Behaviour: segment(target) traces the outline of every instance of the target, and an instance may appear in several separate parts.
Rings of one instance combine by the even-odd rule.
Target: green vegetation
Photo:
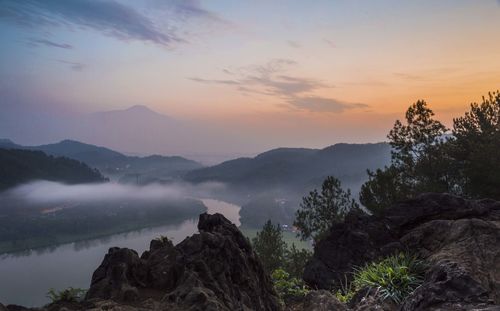
[[[47,296],[51,301],[51,303],[68,302],[78,302],[82,301],[85,296],[86,292],[87,291],[79,288],[68,287],[70,288],[61,291],[57,291],[51,288],[47,294]]]
[[[312,250],[312,244],[308,241],[303,241],[299,238],[297,236],[295,232],[290,231],[282,230],[282,236],[283,240],[287,245],[287,247],[291,247],[293,243],[295,247],[300,250],[303,249],[308,250],[308,251]],[[239,229],[245,236],[251,240],[254,238],[261,229],[252,228],[246,227],[240,227]]]
[[[296,278],[302,278],[303,270],[306,263],[313,254],[307,249],[299,248],[293,243],[288,247],[283,238],[283,232],[280,225],[274,225],[269,221],[267,221],[263,228],[252,240],[252,244],[255,251],[261,260],[265,269],[270,273],[278,269],[285,269],[287,273]]]
[[[327,233],[331,226],[335,223],[342,222],[348,211],[359,208],[359,206],[351,196],[350,190],[344,191],[341,186],[341,182],[334,177],[330,176],[324,180],[320,194],[316,189],[311,191],[308,196],[304,197],[299,209],[296,213],[296,218],[293,225],[300,229],[299,235],[304,241],[312,237],[317,240]]]
[[[282,235],[282,230],[280,225],[273,225],[269,219],[260,232],[257,233],[256,237],[252,239],[253,248],[261,260],[263,265],[268,272],[271,272],[281,267],[283,263],[286,249],[286,244],[283,240]]]
[[[412,198],[423,192],[448,192],[470,198],[485,198],[500,199],[500,144],[500,91],[483,98],[482,104],[472,103],[469,111],[462,117],[454,119],[451,133],[438,121],[433,119],[434,114],[422,100],[410,106],[406,114],[406,123],[397,120],[388,137],[393,148],[390,166],[373,172],[368,170],[369,180],[361,187],[360,202],[375,214],[379,214],[387,207],[400,200]]]
[[[382,300],[389,300],[397,304],[399,304],[418,287],[423,283],[426,266],[424,262],[416,257],[405,253],[401,253],[384,258],[379,261],[370,263],[361,268],[355,269],[352,283],[345,282],[340,290],[335,293],[336,297],[343,302],[349,301],[357,291],[367,288],[374,290]]]
[[[34,180],[45,180],[62,182],[70,184],[97,182],[102,182],[106,181],[99,171],[92,169],[83,163],[78,161],[62,157],[57,157],[49,156],[40,151],[34,151],[11,149],[0,149],[0,191]]]
[[[304,297],[309,291],[308,287],[307,287],[300,278],[293,277],[283,269],[275,269],[271,275],[274,285],[275,289],[279,296],[282,304],[287,300],[299,297]]]

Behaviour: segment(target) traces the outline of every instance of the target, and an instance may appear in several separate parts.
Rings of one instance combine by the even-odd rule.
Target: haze
[[[228,158],[243,154],[254,154],[277,146],[323,147],[338,142],[372,142],[384,140],[389,128],[409,105],[420,98],[427,100],[439,119],[449,125],[452,117],[464,113],[470,102],[479,100],[481,95],[498,88],[500,77],[500,41],[496,40],[500,26],[500,2],[495,0],[396,1],[345,0],[303,1],[235,1],[128,0],[19,1],[3,0],[0,9],[0,37],[3,43],[0,58],[0,138],[9,138],[21,144],[42,144],[68,138],[105,146],[124,152],[178,154],[198,159],[205,157]]]

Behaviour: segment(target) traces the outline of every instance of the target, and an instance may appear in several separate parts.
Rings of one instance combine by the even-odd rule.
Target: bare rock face
[[[317,291],[312,291],[306,295],[303,304],[303,310],[314,311],[347,311],[348,309],[346,305],[338,301],[332,293],[328,291],[324,290],[319,290]]]
[[[447,194],[423,194],[415,199],[402,202],[385,211],[380,217],[359,214],[349,215],[344,224],[334,226],[328,237],[316,244],[314,256],[305,269],[304,278],[311,286],[327,289],[338,287],[340,280],[354,268],[398,250],[407,250],[417,253],[430,264],[424,284],[403,302],[400,310],[491,310],[500,309],[500,202],[489,200],[467,200]]]
[[[324,289],[337,288],[340,282],[345,282],[346,276],[349,280],[352,268],[374,260],[384,253],[389,252],[386,246],[390,246],[390,243],[396,241],[384,224],[380,222],[374,222],[373,218],[359,210],[356,210],[349,213],[344,222],[336,225],[332,228],[328,237],[320,241],[315,245],[313,259],[305,266],[304,279],[312,288]]]
[[[140,258],[135,251],[124,248],[111,248],[102,263],[93,275],[91,285],[86,298],[87,302],[111,300],[124,305],[146,307],[145,300],[151,305],[151,310],[159,307],[163,310],[229,310],[254,310],[259,311],[280,310],[278,300],[270,280],[248,241],[235,226],[220,214],[211,215],[201,214],[198,226],[200,233],[186,239],[175,247],[170,241],[152,241],[149,249]]]

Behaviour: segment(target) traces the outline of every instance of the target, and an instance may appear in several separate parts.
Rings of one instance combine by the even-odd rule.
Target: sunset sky
[[[371,142],[384,140],[395,119],[401,118],[407,106],[419,99],[425,99],[448,126],[452,117],[463,114],[471,101],[479,101],[482,95],[500,88],[500,0],[392,0],[239,1],[231,0],[196,1],[166,0],[119,1],[105,0],[0,0],[0,33],[2,45],[0,56],[0,106],[3,112],[0,121],[11,125],[1,127],[0,138],[16,138],[21,143],[48,143],[16,134],[33,115],[49,115],[54,118],[82,115],[94,112],[125,109],[134,105],[144,105],[157,112],[182,121],[210,124],[239,137],[240,144],[230,150],[250,153],[280,146],[322,147],[339,142]],[[132,152],[141,152],[135,145],[117,147]],[[44,141],[63,137],[46,135]],[[166,148],[166,152],[184,152]]]

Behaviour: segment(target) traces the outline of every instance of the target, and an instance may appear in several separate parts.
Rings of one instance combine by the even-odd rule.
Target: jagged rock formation
[[[125,248],[111,248],[101,264],[93,274],[90,288],[83,303],[68,305],[54,304],[49,306],[44,310],[147,310],[234,311],[238,310],[277,311],[281,309],[271,281],[251,247],[249,242],[236,227],[220,214],[211,215],[205,214],[200,215],[198,227],[199,233],[187,238],[175,247],[169,240],[153,240],[150,245],[150,249],[140,256],[133,250]]]
[[[419,310],[500,310],[500,202],[489,200],[467,200],[447,194],[423,194],[415,199],[402,202],[385,211],[380,217],[366,215],[358,212],[351,213],[344,223],[333,227],[328,237],[318,243],[315,248],[314,256],[305,269],[304,278],[311,286],[323,289],[339,287],[339,281],[350,273],[353,268],[398,250],[408,250],[416,253],[430,263],[430,268],[426,275],[424,284],[405,300],[401,307],[402,311]]]

